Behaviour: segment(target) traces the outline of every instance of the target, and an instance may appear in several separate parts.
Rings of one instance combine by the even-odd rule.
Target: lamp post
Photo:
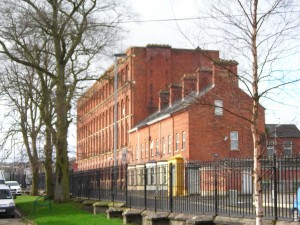
[[[114,54],[115,59],[114,66],[114,139],[113,137],[114,145],[114,153],[113,151],[114,156],[114,160],[113,177],[113,201],[114,203],[114,195],[117,189],[116,187],[117,183],[117,166],[118,164],[117,159],[118,131],[118,127],[117,123],[118,117],[118,107],[117,109],[118,101],[118,59],[127,56],[125,53],[116,53],[118,54]]]

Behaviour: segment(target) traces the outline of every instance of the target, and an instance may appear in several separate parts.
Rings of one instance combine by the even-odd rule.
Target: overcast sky
[[[199,14],[199,11],[205,11],[205,1],[185,0],[127,0],[132,7],[139,15],[138,20],[143,21],[139,23],[124,23],[124,25],[129,32],[120,45],[118,51],[123,51],[132,46],[144,46],[148,44],[166,44],[170,45],[174,48],[194,48],[198,42],[206,48],[220,51],[221,58],[225,54],[220,47],[209,44],[209,40],[199,28],[199,23],[204,24],[208,21],[205,14]],[[266,123],[291,123],[296,124],[300,130],[300,82],[289,87],[283,88],[278,94],[274,96],[272,101],[263,98],[261,102],[266,109]],[[295,66],[298,70],[300,68],[299,64],[300,60],[299,53],[291,59],[287,61]],[[169,18],[172,21],[163,21],[146,22],[144,21],[163,20],[168,20]],[[192,19],[196,17],[202,17],[201,21]],[[175,19],[191,18],[186,20],[172,20]],[[239,62],[240,66],[243,63]],[[185,36],[189,37],[188,40]]]

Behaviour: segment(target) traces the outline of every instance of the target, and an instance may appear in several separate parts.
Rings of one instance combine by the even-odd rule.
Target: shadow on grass
[[[95,224],[108,225],[122,225],[122,219],[107,219],[106,214],[102,214],[94,215],[91,213],[84,211],[82,205],[79,203],[72,202],[60,204],[57,204],[51,201],[51,210],[48,206],[44,206],[42,204],[36,207],[34,211],[34,202],[38,196],[21,196],[16,199],[16,203],[17,207],[25,218],[39,225],[53,225],[57,224],[72,225],[91,225]]]

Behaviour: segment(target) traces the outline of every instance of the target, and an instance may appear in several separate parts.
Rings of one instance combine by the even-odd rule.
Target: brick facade
[[[169,46],[163,46],[149,45],[146,47],[135,47],[129,48],[126,52],[128,57],[119,60],[118,69],[118,148],[117,152],[118,156],[118,163],[121,163],[122,152],[130,147],[128,130],[132,129],[136,124],[153,113],[158,110],[158,92],[165,89],[170,83],[180,83],[183,74],[193,72],[198,68],[205,68],[211,66],[211,61],[219,59],[219,51],[208,51],[197,49],[174,49]],[[109,166],[113,165],[113,143],[114,103],[113,66],[111,66],[88,91],[86,91],[78,101],[77,106],[77,164],[78,170],[85,170]]]
[[[275,153],[278,157],[279,156],[289,157],[293,155],[300,154],[300,132],[296,125],[292,124],[266,124],[266,138],[268,145],[265,147],[264,151],[265,150],[264,154],[269,156],[273,156]]]
[[[192,161],[197,160],[213,160],[216,156],[223,158],[249,157],[253,155],[253,147],[250,123],[251,118],[252,100],[247,94],[238,87],[238,81],[236,77],[236,65],[229,62],[226,66],[222,65],[212,64],[210,68],[201,69],[191,75],[184,76],[180,85],[169,85],[169,105],[163,109],[139,124],[130,131],[130,146],[126,162],[133,164],[142,164],[151,161],[156,161],[167,160],[177,155],[182,156],[184,160]],[[260,107],[259,112],[259,130],[262,135],[264,132],[264,108]],[[221,116],[216,114],[215,100],[221,100],[223,105]],[[233,140],[231,132],[237,133],[237,140]],[[237,141],[237,148],[233,148],[231,143]],[[167,92],[164,90],[164,99]],[[149,151],[142,151],[147,148]],[[177,93],[181,93],[180,97]]]

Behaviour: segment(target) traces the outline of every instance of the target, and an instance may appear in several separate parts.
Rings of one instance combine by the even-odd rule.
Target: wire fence
[[[70,173],[70,192],[73,197],[84,199],[91,199],[103,201],[125,202],[127,207],[152,210],[156,211],[230,216],[255,218],[253,175],[253,159],[215,159],[217,160],[202,162],[187,162],[183,163],[175,162],[153,162],[142,165],[124,165],[116,167],[101,168],[96,170],[77,172]],[[261,159],[262,189],[262,194],[264,213],[265,218],[278,220],[279,218],[290,220],[294,220],[294,208],[298,206],[298,201],[295,202],[297,190],[300,186],[300,158],[297,156],[289,158],[266,157]],[[40,178],[40,187],[44,187],[41,183],[45,179]]]

